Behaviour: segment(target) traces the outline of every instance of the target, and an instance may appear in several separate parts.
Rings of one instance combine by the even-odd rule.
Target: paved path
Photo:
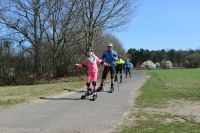
[[[41,100],[41,102],[30,103],[22,104],[4,109],[0,109],[0,133],[108,133],[112,131],[122,118],[123,114],[128,110],[130,103],[133,99],[134,94],[139,87],[143,84],[147,77],[141,73],[137,71],[132,71],[132,78],[128,78],[124,80],[122,84],[120,84],[120,91],[117,90],[117,85],[115,85],[115,91],[111,94],[106,92],[102,92],[98,93],[98,97],[96,101],[84,100],[80,100],[81,93],[75,92],[69,95],[62,97],[55,98],[49,97]],[[109,88],[110,83],[106,83],[105,90]]]

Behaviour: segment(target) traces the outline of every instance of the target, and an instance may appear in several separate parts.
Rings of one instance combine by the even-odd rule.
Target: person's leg
[[[97,79],[98,75],[98,72],[94,72],[96,73],[93,73],[93,82],[92,83],[94,92],[95,91],[97,91],[96,84]]]
[[[91,94],[90,83],[92,79],[92,74],[90,73],[88,73],[87,80],[86,84],[87,90],[84,95],[81,96],[81,99],[83,99],[90,95]]]
[[[118,77],[117,78],[118,73],[118,69],[119,70],[116,66],[116,69],[115,80],[114,79],[115,82],[119,80],[117,79]]]
[[[125,69],[126,73],[125,74],[127,79],[128,70],[127,66]]]
[[[131,75],[130,68],[128,69],[129,75],[130,79],[131,77]]]
[[[120,70],[120,83],[122,83],[122,67]]]
[[[111,79],[111,88],[114,89],[114,83],[115,71],[115,67],[113,66],[114,67],[110,67],[110,71]]]
[[[87,89],[91,88],[90,87],[90,83],[92,80],[92,74],[90,73],[88,73],[86,87],[87,85]]]
[[[109,70],[108,67],[104,67],[103,73],[102,76],[100,85],[98,89],[96,90],[98,91],[102,91],[104,82],[106,78],[108,71]]]

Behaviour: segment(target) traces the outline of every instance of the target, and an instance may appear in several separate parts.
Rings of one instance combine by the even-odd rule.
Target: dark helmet
[[[89,46],[86,50],[88,53],[88,51],[92,51],[94,50],[90,47]]]

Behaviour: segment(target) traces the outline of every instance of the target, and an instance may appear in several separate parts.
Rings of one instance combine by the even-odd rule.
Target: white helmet
[[[108,46],[109,47],[113,47],[113,44],[112,43],[108,43],[107,47]]]

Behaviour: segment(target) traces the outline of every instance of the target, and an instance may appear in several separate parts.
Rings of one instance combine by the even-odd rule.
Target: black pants
[[[118,81],[118,77],[117,76],[119,72],[120,75],[120,82],[122,82],[122,67],[123,66],[119,67],[120,66],[116,67],[116,70],[115,81]]]
[[[126,79],[128,74],[129,72],[129,75],[131,78],[130,67],[126,67],[125,69],[126,73]]]
[[[102,75],[102,79],[106,79],[108,73],[110,70],[110,75],[112,80],[115,76],[115,67],[114,66],[110,66],[108,67],[104,67],[103,74]]]

